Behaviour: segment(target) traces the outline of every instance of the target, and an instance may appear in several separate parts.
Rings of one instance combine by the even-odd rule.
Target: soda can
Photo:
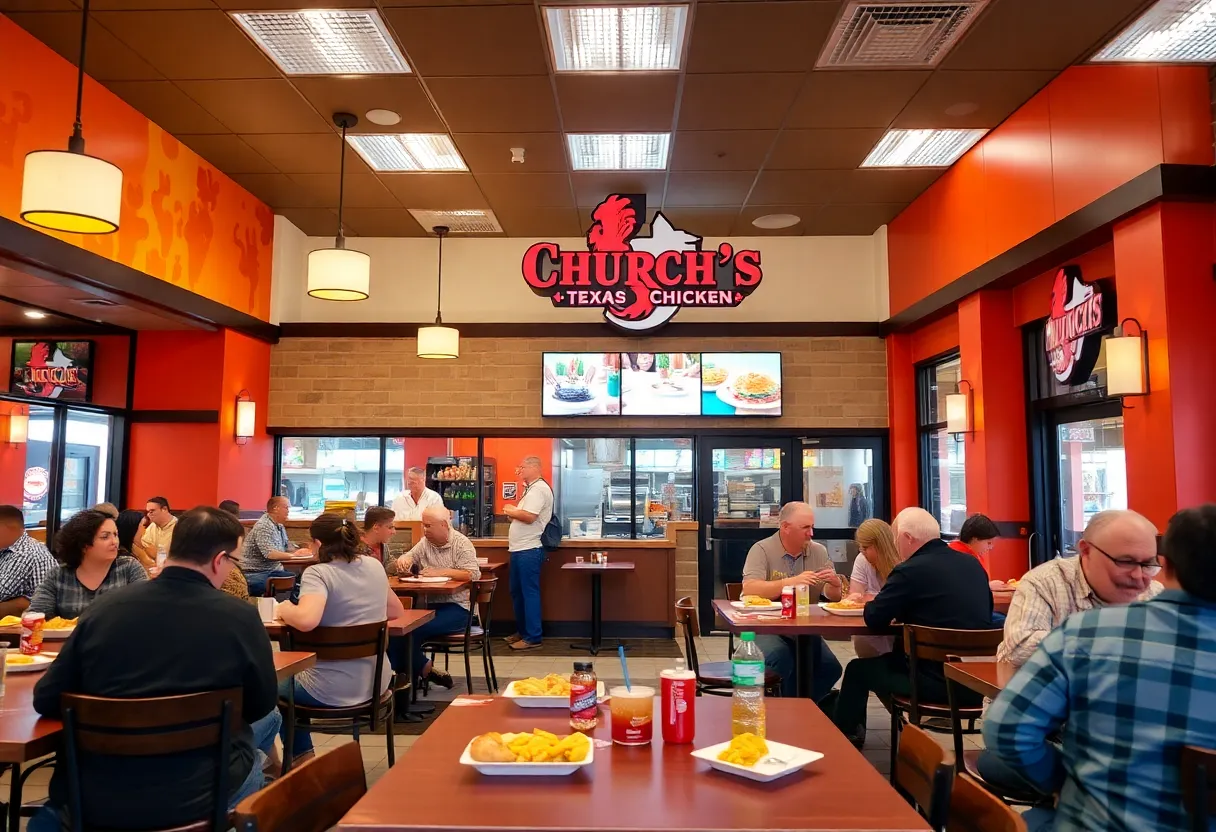
[[[781,617],[787,619],[792,619],[796,617],[795,589],[791,586],[786,586],[782,588],[781,601]]]
[[[45,613],[27,612],[22,615],[21,622],[20,653],[28,655],[41,653],[43,642],[43,632],[45,625],[46,617]]]

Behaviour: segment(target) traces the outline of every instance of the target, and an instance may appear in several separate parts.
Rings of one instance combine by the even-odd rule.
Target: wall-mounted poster
[[[782,381],[781,354],[774,352],[740,352],[736,353],[702,353],[701,358],[701,414],[705,416],[782,416]]]
[[[814,505],[819,508],[844,508],[845,501],[844,468],[840,466],[817,466],[810,469],[812,489],[814,496]]]

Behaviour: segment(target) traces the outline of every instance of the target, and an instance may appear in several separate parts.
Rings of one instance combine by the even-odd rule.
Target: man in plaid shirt
[[[56,562],[54,558],[44,545],[32,539],[25,531],[23,512],[13,505],[0,505],[0,615],[19,615],[27,609],[33,592]]]
[[[1050,633],[989,709],[982,727],[987,750],[1040,791],[1059,794],[1056,811],[1036,809],[1024,815],[1030,829],[1081,830],[1184,830],[1190,827],[1182,799],[1180,753],[1183,746],[1216,747],[1216,504],[1181,511],[1171,519],[1164,539],[1164,557],[1140,562],[1129,571],[1157,572],[1166,590],[1151,600],[1078,612]],[[1047,741],[1058,729],[1063,737],[1060,748]]]

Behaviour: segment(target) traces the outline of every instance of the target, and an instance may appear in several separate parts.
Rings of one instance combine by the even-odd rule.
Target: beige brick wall
[[[611,427],[618,430],[643,427],[675,427],[681,420],[630,417],[563,419],[545,419],[540,416],[541,354],[547,351],[780,351],[783,355],[783,416],[779,418],[695,418],[688,421],[699,427],[881,428],[887,426],[886,356],[882,339],[870,337],[806,338],[604,339],[542,338],[461,339],[461,358],[454,361],[419,360],[414,339],[364,339],[286,338],[273,347],[268,425],[280,428],[454,428],[509,431],[520,428]]]
[[[682,523],[677,526],[676,535],[675,564],[676,569],[675,582],[675,597],[672,602],[686,596],[691,596],[695,607],[698,602],[698,578],[699,574],[698,557],[698,523]]]

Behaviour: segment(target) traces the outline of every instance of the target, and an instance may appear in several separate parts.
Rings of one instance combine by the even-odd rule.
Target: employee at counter
[[[410,467],[406,473],[406,491],[393,500],[392,507],[397,521],[421,521],[423,512],[431,506],[444,507],[442,497],[435,491],[425,487],[425,472],[416,467]]]
[[[813,601],[823,597],[830,601],[841,600],[842,583],[823,545],[813,541],[814,509],[806,502],[790,502],[783,507],[779,516],[779,530],[771,536],[755,543],[749,551],[743,570],[743,594],[779,600],[784,586],[809,585]],[[764,655],[766,666],[782,676],[782,696],[796,696],[795,642],[791,638],[761,634],[756,640]],[[843,671],[840,664],[820,636],[807,639],[808,653],[800,658],[812,662],[813,700],[819,702],[829,693]]]

